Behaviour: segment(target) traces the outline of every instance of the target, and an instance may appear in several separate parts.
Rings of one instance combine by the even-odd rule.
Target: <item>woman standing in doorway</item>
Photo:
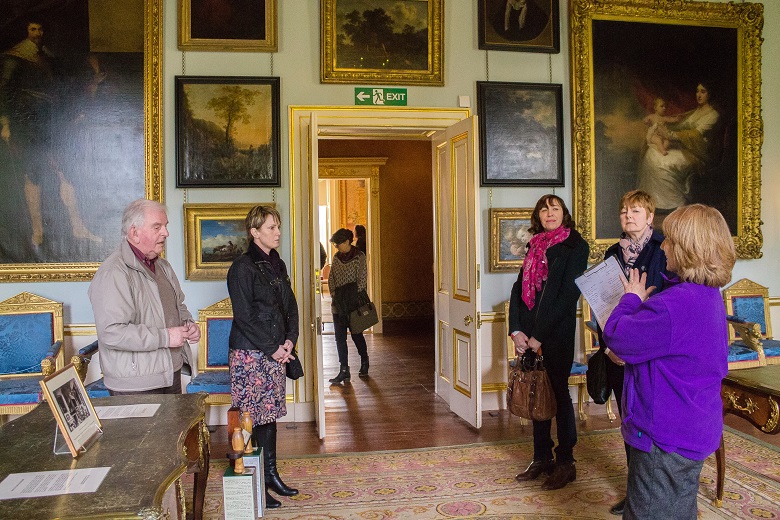
[[[335,336],[340,367],[338,375],[328,381],[333,384],[338,384],[350,381],[351,377],[348,359],[347,338],[347,331],[350,327],[351,335],[361,359],[361,364],[359,374],[362,378],[368,376],[369,360],[366,341],[362,332],[351,331],[349,320],[350,313],[368,301],[367,288],[367,266],[365,254],[352,245],[353,234],[350,230],[342,228],[333,234],[330,240],[337,249],[328,278],[328,286],[332,293],[332,308]]]

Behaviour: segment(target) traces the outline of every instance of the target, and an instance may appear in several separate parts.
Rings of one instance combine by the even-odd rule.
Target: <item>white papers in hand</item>
[[[611,256],[604,261],[591,267],[574,280],[588,303],[599,325],[603,327],[625,291],[621,280],[627,280],[615,256]]]

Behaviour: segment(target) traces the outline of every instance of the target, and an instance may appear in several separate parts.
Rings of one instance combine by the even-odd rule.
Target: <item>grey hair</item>
[[[139,228],[143,226],[147,210],[158,211],[162,211],[167,214],[167,210],[166,206],[156,201],[147,199],[137,199],[129,204],[124,210],[122,220],[122,237],[127,238],[129,232],[132,227]]]

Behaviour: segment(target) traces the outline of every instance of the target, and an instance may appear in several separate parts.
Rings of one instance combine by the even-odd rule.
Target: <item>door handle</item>
[[[473,321],[473,317],[471,315],[467,315],[464,319],[464,324],[465,326],[469,326]]]

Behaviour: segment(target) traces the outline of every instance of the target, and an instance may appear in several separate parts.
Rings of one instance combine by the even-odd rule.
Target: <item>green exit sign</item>
[[[355,87],[355,105],[393,106],[407,106],[407,88],[385,88]]]

